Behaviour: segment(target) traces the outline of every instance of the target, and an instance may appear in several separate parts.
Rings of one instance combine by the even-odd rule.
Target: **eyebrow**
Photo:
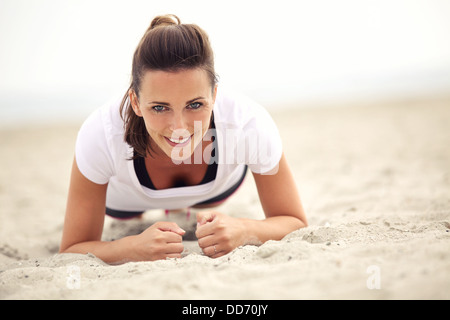
[[[147,104],[156,104],[160,105],[169,106],[170,104],[166,102],[154,101],[152,101]],[[198,97],[197,97],[193,99],[187,101],[186,104],[188,104],[192,103],[197,100],[204,99],[205,99],[204,97],[200,96]]]

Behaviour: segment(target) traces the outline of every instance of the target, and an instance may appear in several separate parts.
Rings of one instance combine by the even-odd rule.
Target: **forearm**
[[[60,251],[60,253],[76,253],[85,254],[90,253],[96,256],[96,257],[109,264],[118,264],[127,262],[133,260],[130,255],[131,251],[131,242],[132,236],[112,241],[89,241],[77,243],[65,249]]]
[[[262,220],[242,219],[243,225],[245,229],[244,236],[244,244],[261,244],[269,240],[280,240],[289,233],[298,229],[305,227],[307,225],[301,220],[292,216],[274,216]]]

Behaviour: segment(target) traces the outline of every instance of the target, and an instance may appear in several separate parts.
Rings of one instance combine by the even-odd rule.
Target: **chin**
[[[166,153],[172,160],[173,163],[178,164],[185,163],[190,164],[191,162],[191,157],[193,153],[192,147],[191,146],[187,146],[183,148],[173,148],[168,155],[167,153]]]
[[[203,156],[202,152],[199,152],[200,156],[200,159],[192,159],[192,155],[194,154],[197,147],[202,148],[202,139],[203,137],[201,133],[193,135],[194,140],[193,138],[190,144],[183,146],[179,147],[175,146],[171,146],[166,140],[164,136],[158,138],[157,145],[160,150],[164,152],[165,155],[171,159],[173,163],[178,164],[184,163],[189,164],[193,161],[196,163],[200,161],[200,164]]]

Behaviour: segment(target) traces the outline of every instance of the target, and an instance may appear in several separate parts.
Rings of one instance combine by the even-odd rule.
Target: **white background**
[[[450,92],[450,0],[347,0],[275,1],[233,0],[229,1],[77,0],[0,0],[0,123],[20,124],[34,121],[79,120],[112,96],[122,93],[129,81],[132,54],[138,42],[154,16],[167,13],[177,14],[183,23],[196,23],[208,33],[215,51],[216,69],[223,84],[237,88],[270,108],[299,107],[340,101],[365,100],[440,94]]]

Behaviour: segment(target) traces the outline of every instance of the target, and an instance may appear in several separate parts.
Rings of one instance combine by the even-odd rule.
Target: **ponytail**
[[[145,126],[143,119],[135,114],[131,106],[128,96],[130,89],[139,97],[140,86],[145,72],[152,70],[172,72],[183,70],[200,68],[206,71],[209,77],[212,90],[217,82],[217,76],[214,69],[214,61],[213,52],[207,35],[201,28],[194,24],[182,24],[176,15],[170,14],[155,17],[139,43],[136,49],[133,57],[131,83],[129,88],[123,98],[120,108],[120,113],[124,121],[125,131],[125,141],[134,148],[135,156],[145,157],[150,150],[150,138]]]

